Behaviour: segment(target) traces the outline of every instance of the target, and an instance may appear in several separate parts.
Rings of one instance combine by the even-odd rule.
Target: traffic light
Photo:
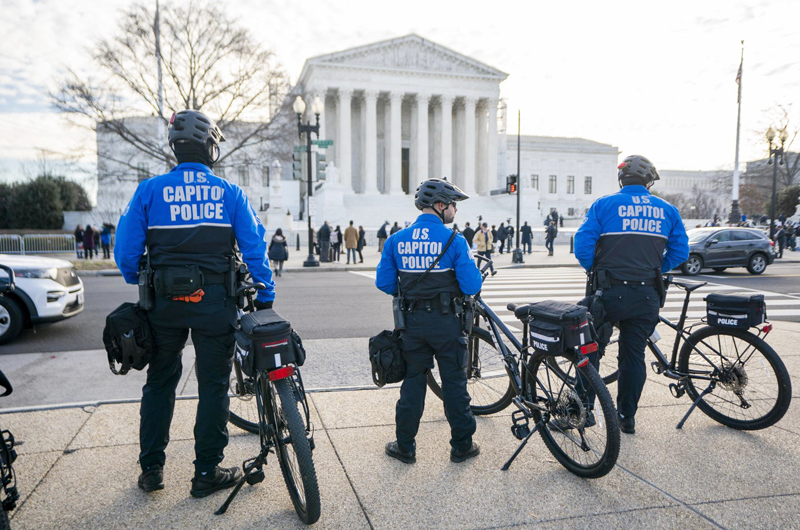
[[[517,175],[507,175],[506,190],[507,193],[512,194],[516,192],[517,188]]]
[[[326,180],[326,170],[327,166],[326,155],[326,150],[322,150],[316,152],[316,159],[317,163],[316,166],[317,180]]]
[[[292,163],[293,170],[292,174],[294,180],[302,180],[302,154],[298,152],[293,152],[292,156],[292,160],[293,164]]]

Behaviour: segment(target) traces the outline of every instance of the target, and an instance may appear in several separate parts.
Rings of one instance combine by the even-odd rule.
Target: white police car
[[[32,256],[8,255],[0,254],[0,345],[12,340],[27,326],[55,322],[75,316],[84,310],[84,287],[72,264],[64,260]],[[13,279],[9,279],[8,269],[13,270]]]

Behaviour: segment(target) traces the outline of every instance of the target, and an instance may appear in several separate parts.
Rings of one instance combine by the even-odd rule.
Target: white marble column
[[[352,181],[351,128],[351,100],[353,92],[351,89],[339,89],[338,98],[338,134],[337,163],[340,174],[339,179],[340,184],[344,187],[345,192],[353,191]]]
[[[474,195],[476,191],[476,107],[477,99],[473,97],[465,97],[464,101],[465,109],[464,108],[465,119],[464,150],[463,151],[464,159],[463,163],[464,171],[464,190],[466,194]]]
[[[398,194],[403,194],[402,183],[402,137],[401,132],[402,120],[401,109],[402,105],[403,93],[399,92],[391,92],[389,95],[389,104],[390,124],[388,137],[387,154],[387,172],[389,179],[388,193],[393,195]]]
[[[417,116],[417,129],[416,142],[414,146],[416,153],[416,165],[417,173],[413,178],[413,182],[409,186],[409,192],[416,189],[421,182],[428,179],[428,121],[429,103],[431,98],[431,94],[421,93],[416,94]]]
[[[378,193],[377,180],[377,100],[379,92],[369,90],[365,92],[365,136],[364,140],[365,162],[365,180],[364,193],[370,194],[374,194]]]
[[[477,129],[477,146],[476,150],[477,156],[476,165],[477,185],[476,183],[477,192],[481,195],[487,195],[490,189],[488,178],[488,112],[486,100],[481,100],[478,106]]]
[[[440,179],[445,177],[451,182],[455,181],[452,172],[452,130],[453,126],[452,119],[452,112],[454,96],[446,95],[441,95],[441,132],[442,130],[440,157],[441,155],[441,172]]]
[[[497,184],[498,152],[498,122],[497,118],[498,114],[497,110],[498,100],[491,97],[488,101],[488,130],[487,155],[488,159],[487,168],[487,176],[489,189],[494,188]]]

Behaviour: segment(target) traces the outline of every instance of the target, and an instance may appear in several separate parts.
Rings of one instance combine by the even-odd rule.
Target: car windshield
[[[709,235],[713,233],[712,231],[702,230],[691,230],[687,232],[689,240],[689,244],[693,244],[701,242],[705,240]]]

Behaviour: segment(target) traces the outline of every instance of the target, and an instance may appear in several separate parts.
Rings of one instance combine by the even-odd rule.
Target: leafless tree
[[[792,152],[793,144],[797,140],[800,129],[786,106],[779,105],[765,113],[765,119],[766,125],[761,127],[758,132],[759,144],[764,150],[764,159],[748,163],[744,181],[754,184],[762,190],[767,190],[771,192],[774,167],[768,161],[769,154],[766,136],[768,128],[772,127],[776,137],[773,143],[781,144],[779,139],[781,131],[786,131],[788,137],[783,146],[785,153],[783,164],[777,164],[777,188],[779,192],[783,189],[800,183],[800,153]]]
[[[193,0],[188,3],[164,3],[160,10],[160,24],[156,24],[156,11],[152,2],[135,4],[122,13],[117,36],[98,42],[91,54],[101,76],[97,78],[85,77],[72,69],[50,96],[54,108],[85,124],[88,118],[95,130],[101,127],[162,167],[175,164],[174,155],[153,127],[142,127],[142,116],[157,116],[164,130],[173,110],[192,109],[201,110],[217,121],[227,138],[220,162],[246,149],[247,156],[268,159],[283,156],[291,148],[284,139],[292,137],[288,97],[289,81],[275,54],[258,43],[250,33],[227,15],[223,8],[205,0]],[[160,49],[162,58],[164,106],[164,115],[159,115],[156,34],[160,27]],[[132,170],[137,170],[134,160],[142,155],[114,161]],[[104,152],[100,156],[114,156]]]

